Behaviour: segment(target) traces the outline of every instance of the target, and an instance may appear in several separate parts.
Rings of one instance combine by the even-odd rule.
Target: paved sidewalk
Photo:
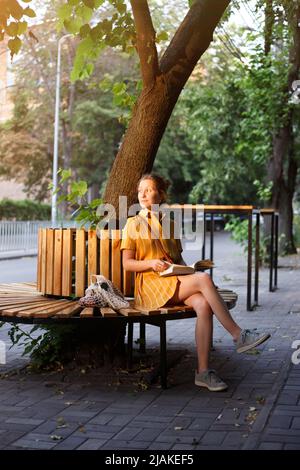
[[[214,343],[216,349],[212,353],[212,365],[229,385],[227,392],[213,393],[196,387],[193,383],[193,370],[196,364],[194,341],[194,319],[169,322],[167,329],[169,350],[187,350],[185,356],[169,373],[170,388],[163,391],[157,383],[144,390],[129,378],[123,381],[117,376],[85,371],[32,374],[22,372],[12,373],[16,368],[26,364],[26,359],[20,357],[20,349],[13,348],[8,354],[8,364],[0,367],[2,374],[0,382],[0,448],[5,449],[147,449],[156,450],[245,449],[300,449],[300,365],[291,365],[292,342],[300,338],[300,272],[297,256],[293,261],[279,260],[286,266],[279,270],[279,290],[274,293],[268,293],[268,270],[262,270],[260,276],[260,306],[253,312],[245,311],[246,279],[246,266],[244,256],[224,235],[215,249],[219,276],[214,279],[218,285],[236,290],[239,295],[238,305],[232,312],[235,319],[244,327],[257,327],[271,332],[272,338],[253,352],[241,355],[236,354],[230,337],[215,320]],[[152,349],[158,348],[158,332],[155,327],[147,326],[147,346]],[[7,339],[6,326],[0,330],[0,340]]]

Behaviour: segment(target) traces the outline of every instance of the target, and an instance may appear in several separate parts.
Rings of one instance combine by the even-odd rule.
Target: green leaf
[[[90,33],[91,29],[91,28],[89,24],[84,24],[80,29],[79,33],[81,38],[85,38]]]
[[[166,31],[162,31],[156,35],[156,42],[159,43],[159,42],[168,40],[168,33]]]
[[[64,25],[66,29],[69,33],[76,34],[79,32],[82,25],[82,21],[80,18],[76,17],[75,18],[69,19],[65,19],[63,22]]]
[[[27,31],[28,23],[25,21],[23,21],[18,23],[18,33],[16,34],[20,35],[23,34]]]
[[[76,51],[76,55],[80,55],[87,56],[92,52],[95,46],[93,41],[91,37],[89,36],[85,38],[79,43],[79,44]]]
[[[61,20],[64,20],[70,18],[71,15],[73,10],[72,6],[68,4],[64,4],[59,7],[57,12],[58,16]]]
[[[58,174],[61,174],[60,180],[60,184],[61,184],[68,180],[72,175],[72,170],[70,169],[64,170],[60,169],[58,172]]]
[[[121,15],[125,13],[127,11],[127,7],[126,6],[122,0],[121,0],[116,3],[116,7],[118,11]]]
[[[18,53],[21,47],[22,43],[19,37],[15,37],[14,39],[10,39],[8,42],[8,46],[11,52],[11,56]]]
[[[10,36],[16,36],[18,33],[18,23],[14,22],[12,22],[4,29],[6,29],[6,33]]]
[[[95,7],[95,0],[83,0],[83,3],[88,7],[92,9]]]
[[[17,1],[18,0],[10,0],[9,4],[9,8],[11,16],[17,20],[20,20],[23,15],[23,9]]]
[[[75,13],[80,18],[82,22],[87,23],[91,20],[93,14],[93,10],[90,8],[84,5],[81,5],[77,7],[76,6]]]
[[[126,91],[127,86],[126,85],[124,82],[119,82],[115,83],[112,89],[113,93],[116,95],[124,94]]]
[[[24,15],[32,18],[37,16],[36,15],[36,14],[34,10],[29,7],[26,7],[23,12]]]
[[[71,193],[73,193],[81,197],[85,195],[88,189],[87,182],[82,180],[80,181],[71,183]]]
[[[93,199],[95,200],[91,201],[90,205],[92,209],[95,209],[96,208],[103,203],[103,200],[101,199]]]

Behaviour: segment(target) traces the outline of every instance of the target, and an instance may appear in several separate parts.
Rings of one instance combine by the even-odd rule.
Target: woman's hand
[[[160,259],[152,259],[154,260],[149,260],[149,265],[150,269],[151,269],[156,272],[161,272],[168,268],[169,266],[169,264],[164,261]]]

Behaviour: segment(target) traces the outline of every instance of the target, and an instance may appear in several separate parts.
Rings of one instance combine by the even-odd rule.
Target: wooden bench
[[[39,229],[39,244],[37,270],[37,283],[0,284],[0,321],[15,323],[56,324],[86,322],[93,322],[97,325],[104,321],[115,320],[126,323],[128,327],[127,348],[127,360],[129,369],[132,363],[133,343],[133,331],[134,323],[140,323],[140,352],[145,352],[145,329],[146,323],[160,328],[160,374],[162,387],[167,388],[167,357],[166,322],[179,319],[192,318],[197,315],[192,308],[182,305],[171,307],[165,307],[153,310],[136,310],[133,305],[134,277],[131,273],[124,271],[122,266],[120,246],[120,230],[115,230],[110,238],[107,230],[103,231],[99,240],[95,231],[90,231],[70,229]],[[131,308],[126,308],[116,311],[110,308],[82,308],[76,300],[83,295],[91,274],[100,273],[109,278],[129,299]],[[236,304],[237,294],[230,290],[218,289],[229,309],[233,308]]]

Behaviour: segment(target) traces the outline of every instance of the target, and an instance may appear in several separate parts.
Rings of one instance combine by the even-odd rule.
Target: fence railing
[[[51,227],[51,221],[0,221],[0,253],[6,252],[17,251],[28,252],[37,251],[38,231],[39,228],[44,228]],[[71,227],[75,227],[76,223],[68,221],[63,221],[58,225],[66,228]]]

